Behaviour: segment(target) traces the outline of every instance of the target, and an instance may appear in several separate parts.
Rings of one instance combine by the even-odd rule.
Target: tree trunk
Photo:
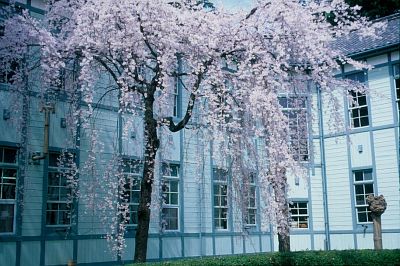
[[[376,216],[372,214],[373,222],[373,233],[374,249],[377,250],[381,250],[382,248],[382,240],[381,221],[381,216]]]
[[[376,250],[380,250],[383,248],[382,243],[381,216],[385,211],[387,206],[387,204],[383,195],[378,196],[374,196],[371,194],[367,196],[366,200],[368,204],[370,209],[373,222],[373,231],[374,249]]]
[[[289,234],[285,235],[285,234],[278,233],[279,251],[280,252],[289,252],[290,250],[290,236]]]
[[[145,140],[145,148],[144,161],[143,178],[141,181],[141,187],[139,204],[138,209],[138,223],[135,240],[135,251],[134,262],[146,262],[149,225],[150,221],[150,211],[152,188],[154,175],[156,154],[159,146],[159,140],[157,134],[157,123],[153,116],[154,93],[149,93],[145,100],[144,130]]]

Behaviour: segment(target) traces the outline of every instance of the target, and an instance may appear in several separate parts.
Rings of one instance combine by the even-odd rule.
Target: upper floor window
[[[138,219],[138,209],[140,196],[142,173],[142,169],[143,167],[141,162],[137,160],[133,160],[125,159],[123,162],[123,175],[126,180],[124,190],[124,198],[129,206],[129,220],[127,223],[128,226],[133,226],[137,225]]]
[[[309,157],[308,138],[308,133],[307,110],[306,104],[307,100],[306,97],[279,97],[279,102],[283,109],[283,113],[287,116],[288,120],[288,133],[290,150],[294,159],[297,161],[308,161]]]
[[[50,152],[48,160],[47,204],[46,211],[46,225],[49,227],[67,227],[71,225],[72,217],[72,184],[70,178],[73,174],[73,165],[75,161],[75,155],[68,152],[63,153],[57,152]]]
[[[256,224],[257,207],[256,202],[256,185],[255,174],[251,172],[249,179],[249,181],[247,191],[247,203],[248,201],[247,210],[247,214],[245,218],[245,221],[246,225],[251,226],[255,226]]]
[[[369,126],[369,118],[368,109],[367,98],[366,94],[358,91],[349,90],[349,102],[348,106],[350,115],[350,119],[351,127],[354,128]],[[365,76],[363,72],[352,74],[346,76],[347,78],[361,83],[365,82]]]
[[[291,225],[292,228],[298,228],[305,229],[309,228],[309,221],[308,206],[308,202],[293,201],[289,206],[290,211],[292,220]]]
[[[393,66],[394,74],[395,87],[396,93],[396,102],[398,114],[398,120],[400,120],[400,64],[397,64]]]
[[[163,225],[165,230],[179,230],[179,198],[180,194],[179,183],[179,164],[169,164],[165,163],[162,165],[163,183],[163,207],[162,211]]]
[[[228,229],[228,173],[226,170],[217,168],[213,170],[213,189],[214,221],[214,225],[216,229]]]
[[[371,212],[366,201],[366,197],[371,194],[374,195],[374,191],[372,169],[361,170],[353,171],[354,190],[355,200],[355,204],[357,219],[357,223],[365,223],[372,222]]]
[[[17,178],[17,151],[15,148],[5,147],[0,147],[0,234],[5,233],[14,233],[15,231],[16,196]]]

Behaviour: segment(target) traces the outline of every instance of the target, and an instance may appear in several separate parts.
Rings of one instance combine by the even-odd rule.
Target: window
[[[162,211],[163,223],[163,228],[166,230],[179,230],[179,196],[180,192],[179,185],[179,165],[175,164],[168,164],[164,163],[162,166],[163,182],[163,207]]]
[[[400,120],[400,64],[397,64],[393,66],[394,68],[394,78],[395,82],[396,98],[396,102],[398,114],[398,120]]]
[[[372,169],[368,169],[366,170],[359,170],[353,172],[355,197],[355,203],[357,219],[357,223],[367,223],[372,221],[371,213],[369,209],[368,204],[366,201],[366,197],[371,194],[374,194],[373,182]]]
[[[50,152],[48,160],[48,170],[47,197],[46,220],[46,226],[51,227],[67,227],[71,225],[72,211],[72,187],[68,177],[73,171],[72,166],[75,160],[74,154],[68,153]]]
[[[227,197],[228,199],[227,182],[228,174],[226,170],[222,169],[213,169],[213,182],[214,204],[214,225],[216,229],[228,229],[228,202]]]
[[[369,126],[368,108],[367,101],[367,96],[363,93],[351,90],[349,92],[350,96],[349,103],[350,123],[352,128],[356,128],[360,127]],[[353,75],[348,75],[347,78],[361,83],[365,82],[365,76],[363,72],[352,74]]]
[[[292,220],[291,225],[292,228],[298,228],[305,229],[309,228],[309,224],[308,222],[309,218],[308,211],[308,202],[292,202],[289,206],[290,211]]]
[[[308,161],[309,157],[308,138],[308,128],[307,117],[306,98],[304,97],[279,97],[279,102],[283,109],[283,113],[285,114],[288,119],[289,145],[294,160],[299,161]]]
[[[15,225],[16,197],[17,175],[17,150],[13,148],[5,147],[0,147],[0,234],[5,233],[15,233]]]
[[[256,224],[257,207],[256,202],[256,189],[255,174],[250,174],[247,195],[248,206],[247,204],[247,214],[245,220],[246,225],[251,226],[255,226]]]
[[[124,198],[129,206],[129,220],[126,226],[136,226],[138,219],[138,210],[140,195],[141,184],[140,184],[142,177],[142,163],[137,160],[131,160],[125,159],[123,162],[123,174],[126,179],[124,191]]]

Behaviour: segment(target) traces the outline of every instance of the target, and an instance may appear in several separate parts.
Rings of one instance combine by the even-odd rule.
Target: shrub
[[[379,251],[369,250],[349,250],[339,251],[335,250],[333,251],[305,251],[282,253],[277,252],[241,255],[211,257],[186,259],[153,263],[148,263],[145,265],[162,266],[160,265],[181,266],[185,265],[196,266],[218,266],[222,265],[231,266],[275,266],[279,265],[298,266],[331,265],[331,266],[348,265],[375,265],[396,266],[400,265],[400,250],[383,250]]]

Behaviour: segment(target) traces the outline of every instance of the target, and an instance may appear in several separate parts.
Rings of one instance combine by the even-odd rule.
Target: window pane
[[[373,184],[365,184],[365,193],[366,195],[371,194],[373,194]]]
[[[362,96],[358,98],[358,102],[359,106],[366,105],[367,104],[366,100],[366,96]],[[361,109],[363,109],[362,107]]]
[[[369,122],[368,117],[363,117],[360,119],[361,123],[360,121],[361,126],[368,126],[369,124]]]
[[[364,195],[357,195],[356,198],[356,205],[362,205],[366,204],[365,202],[365,198]]]
[[[365,212],[360,212],[362,213],[358,213],[358,222],[363,223],[363,222],[367,222],[367,216]]]
[[[171,202],[169,204],[179,205],[178,204],[178,194],[174,193],[172,194],[171,195]]]
[[[50,153],[49,156],[49,166],[52,167],[58,167],[59,161],[58,159],[60,155],[60,153]]]
[[[373,179],[372,176],[372,172],[370,171],[365,171],[364,174],[364,180],[372,180]]]
[[[363,172],[359,171],[358,172],[354,172],[355,181],[362,181],[363,179]]]
[[[356,195],[362,194],[362,195],[364,194],[364,190],[363,185],[355,185],[355,189]]]
[[[0,233],[12,233],[14,229],[14,204],[0,204]]]
[[[4,163],[10,163],[15,164],[17,159],[17,150],[15,149],[10,149],[4,148],[4,158],[3,156]]]

